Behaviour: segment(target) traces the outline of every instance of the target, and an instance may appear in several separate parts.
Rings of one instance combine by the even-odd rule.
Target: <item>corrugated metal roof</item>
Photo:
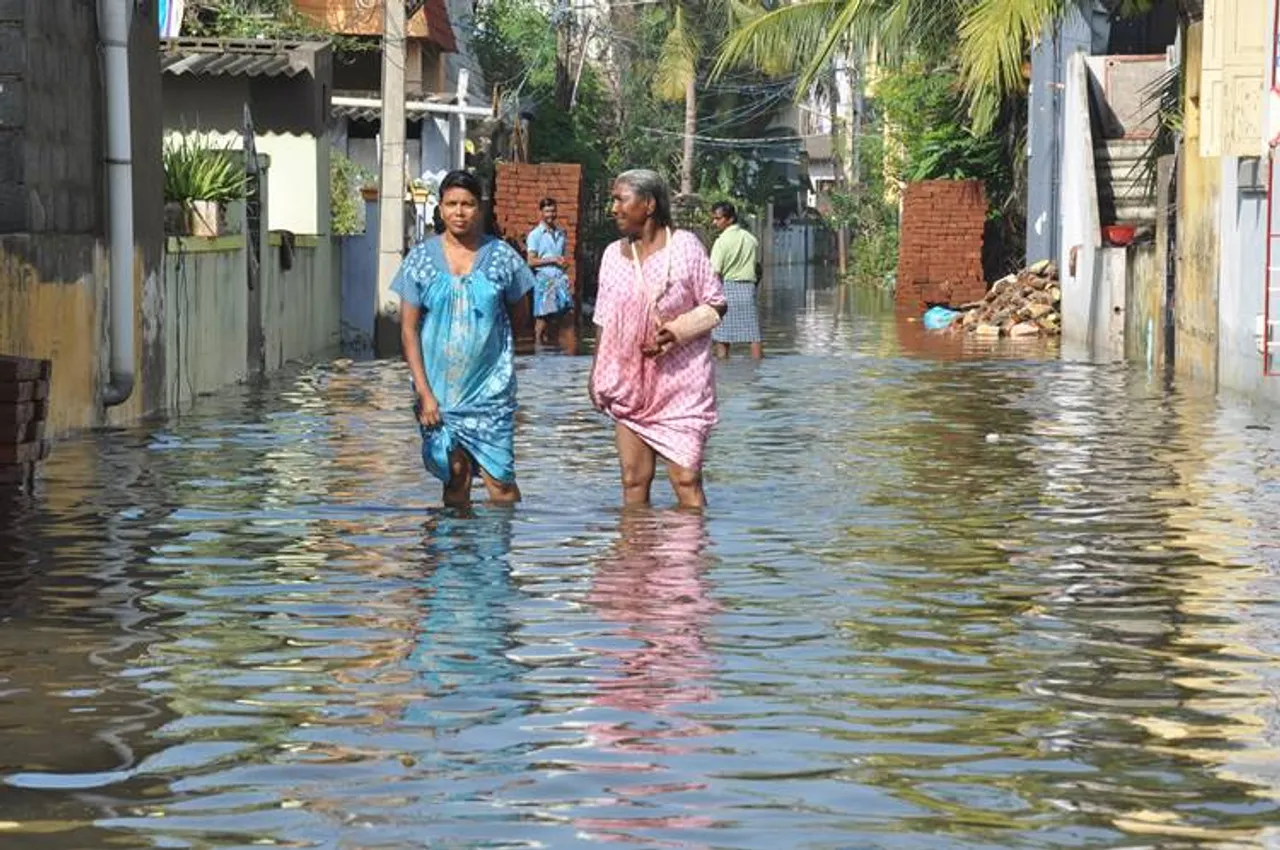
[[[348,106],[344,105],[332,105],[331,110],[331,115],[336,118],[346,118],[368,122],[378,122],[381,118],[381,107]],[[419,108],[406,107],[405,114],[407,120],[414,121],[422,118],[429,114],[426,110]]]
[[[163,39],[161,43],[161,68],[164,73],[175,75],[187,74],[208,76],[289,77],[305,74],[315,75],[317,53],[330,48],[329,42],[288,42],[249,40],[209,39]]]
[[[371,122],[381,121],[381,106],[372,106],[339,104],[333,103],[330,109],[331,117]],[[426,102],[446,103],[450,101],[433,93],[415,93],[411,92],[406,94],[406,120],[417,121],[429,114],[428,110],[410,105],[416,102]],[[336,91],[331,94],[334,98],[345,97],[380,100],[380,93],[376,91]]]

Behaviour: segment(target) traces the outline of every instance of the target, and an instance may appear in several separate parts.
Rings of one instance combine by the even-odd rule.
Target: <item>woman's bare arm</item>
[[[402,301],[400,313],[401,340],[405,359],[409,367],[419,402],[419,420],[424,425],[432,427],[440,424],[441,418],[438,402],[433,393],[426,374],[423,352],[419,335],[419,330],[422,313],[421,307]]]

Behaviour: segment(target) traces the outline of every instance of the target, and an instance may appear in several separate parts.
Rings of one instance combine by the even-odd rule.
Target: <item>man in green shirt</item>
[[[736,210],[731,203],[721,202],[713,206],[712,223],[720,232],[711,249],[710,258],[713,270],[723,282],[728,309],[721,323],[712,333],[718,357],[727,358],[732,344],[750,343],[752,357],[757,360],[763,358],[763,351],[756,299],[756,291],[760,276],[759,245],[755,237],[738,224]]]

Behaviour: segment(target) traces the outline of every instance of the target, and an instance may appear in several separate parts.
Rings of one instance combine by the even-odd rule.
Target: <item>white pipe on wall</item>
[[[120,405],[130,397],[135,383],[134,362],[134,256],[132,147],[128,47],[133,0],[97,0],[99,35],[104,54],[107,125],[106,159],[108,191],[108,235],[110,255],[109,293],[110,313],[108,332],[110,347],[110,378],[102,396],[106,406]]]

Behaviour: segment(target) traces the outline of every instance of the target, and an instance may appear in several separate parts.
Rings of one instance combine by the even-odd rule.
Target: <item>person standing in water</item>
[[[412,379],[425,468],[444,484],[444,503],[450,507],[469,503],[474,476],[481,477],[493,502],[509,504],[520,500],[514,467],[514,424],[516,408],[516,381],[514,367],[513,312],[524,309],[524,297],[534,286],[533,274],[518,252],[501,240],[486,234],[481,182],[467,171],[447,173],[440,186],[440,209],[445,231],[414,246],[403,262],[391,286],[401,299],[401,338]]]
[[[673,229],[669,191],[663,179],[653,170],[635,170],[622,173],[614,183],[612,199],[613,216],[624,238],[610,245],[602,257],[594,319],[600,330],[590,381],[591,403],[614,420],[625,505],[647,505],[658,458],[666,459],[672,485],[681,507],[703,507],[706,503],[702,477],[705,443],[718,418],[709,332],[719,323],[726,307],[723,290],[700,240],[690,232]]]
[[[554,326],[554,332],[557,337],[562,322],[573,310],[573,300],[570,281],[566,271],[572,262],[567,255],[567,233],[557,225],[558,211],[555,199],[548,197],[540,200],[539,209],[542,221],[529,233],[526,242],[529,266],[534,270],[536,281],[533,300],[533,309],[535,320],[535,339],[541,343],[549,342],[546,335],[549,324]]]
[[[759,244],[755,237],[739,224],[735,207],[726,201],[713,205],[712,223],[721,232],[713,244],[710,254],[712,267],[723,282],[728,308],[723,322],[712,334],[717,356],[724,359],[729,356],[731,345],[749,343],[752,358],[759,360],[764,356],[759,322],[756,294],[760,276]]]

